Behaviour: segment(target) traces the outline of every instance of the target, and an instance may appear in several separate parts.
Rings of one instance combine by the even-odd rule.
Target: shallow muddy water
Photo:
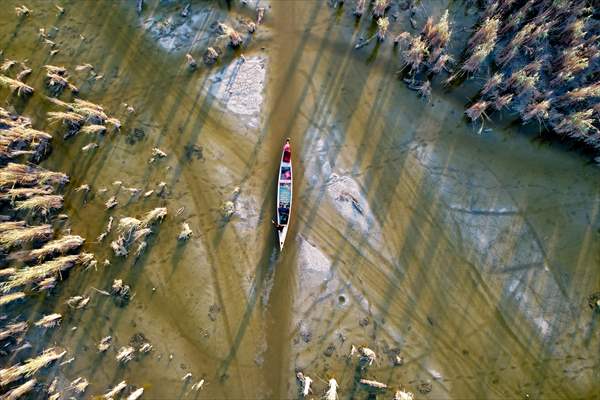
[[[297,369],[314,378],[314,397],[321,397],[331,376],[338,380],[341,398],[366,398],[369,394],[356,383],[359,376],[407,388],[421,398],[588,398],[600,397],[600,338],[597,314],[590,311],[585,297],[600,290],[600,171],[583,156],[558,144],[542,143],[535,129],[522,129],[509,117],[488,123],[481,133],[462,118],[468,89],[446,90],[436,81],[431,102],[425,103],[396,78],[399,58],[390,41],[354,50],[356,41],[373,33],[369,17],[356,22],[348,4],[334,10],[324,1],[272,1],[256,34],[250,39],[236,18],[255,17],[254,3],[193,1],[188,17],[179,15],[187,2],[147,0],[140,16],[133,2],[59,2],[67,11],[60,17],[49,2],[28,1],[32,16],[16,18],[11,0],[0,17],[0,46],[6,58],[25,60],[34,71],[28,82],[37,92],[25,103],[0,90],[4,102],[32,120],[34,127],[54,132],[53,152],[43,166],[68,173],[72,181],[65,189],[65,212],[71,217],[64,227],[88,239],[84,248],[97,256],[98,270],[73,270],[52,295],[40,296],[10,310],[34,321],[49,311],[64,313],[63,325],[31,338],[34,354],[51,345],[64,347],[74,362],[46,370],[48,380],[57,375],[63,387],[80,375],[92,382],[85,395],[101,394],[122,380],[146,390],[145,398],[295,398]],[[65,141],[60,127],[46,124],[45,113],[53,107],[43,98],[43,64],[66,65],[83,98],[98,103],[123,121],[122,132],[98,138],[81,133]],[[112,237],[95,243],[110,217],[138,216],[157,206],[166,206],[170,213],[151,238],[145,254],[139,260],[115,258],[108,245]],[[272,224],[279,157],[285,138],[291,137],[295,178],[292,220],[285,249],[280,254]],[[420,25],[430,13],[438,17],[447,6],[457,27],[470,27],[476,18],[462,4],[425,2],[416,17]],[[153,351],[120,367],[115,359],[116,351],[141,332],[153,346]],[[216,20],[226,20],[248,38],[242,50],[232,51],[214,30]],[[135,295],[123,308],[92,288],[108,290],[116,277],[130,284]],[[189,51],[200,64],[205,47],[216,42],[224,52],[216,65],[190,71],[184,61]],[[376,363],[363,372],[349,356],[351,345],[366,345],[379,355]],[[69,310],[64,300],[82,292],[93,297],[85,310]],[[124,187],[154,190],[165,181],[166,191],[131,200]],[[42,27],[61,51],[53,56],[37,36]],[[96,351],[98,340],[112,334],[113,346],[103,355]],[[189,242],[176,241],[183,221],[195,232]],[[391,27],[396,31],[411,29],[403,13]],[[168,156],[150,163],[152,147],[160,147]],[[232,200],[236,213],[225,219],[220,207]],[[101,80],[74,66],[90,62]],[[103,204],[114,194],[120,203],[108,212]],[[87,197],[73,190],[84,183],[93,188]],[[94,140],[100,147],[87,154],[79,149]],[[395,367],[389,359],[399,351],[405,364]],[[191,385],[203,377],[205,383],[200,392],[191,392]],[[194,375],[188,383],[181,380],[188,372]],[[4,366],[19,359],[1,359]],[[430,384],[430,393],[418,392]],[[377,397],[392,398],[392,391]]]

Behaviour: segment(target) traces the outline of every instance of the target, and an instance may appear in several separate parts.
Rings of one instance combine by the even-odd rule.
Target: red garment
[[[283,161],[286,162],[290,162],[291,160],[291,147],[289,143],[285,143],[283,151],[284,149]]]

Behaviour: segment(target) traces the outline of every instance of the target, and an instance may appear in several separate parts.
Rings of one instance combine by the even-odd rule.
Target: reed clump
[[[52,237],[53,233],[52,227],[50,225],[28,226],[23,225],[12,229],[7,229],[1,232],[0,233],[0,249],[7,250],[19,246],[25,243],[31,243],[35,241],[44,241],[48,240]]]
[[[18,157],[24,155],[29,155],[32,162],[39,162],[46,153],[52,136],[47,133],[31,128],[31,121],[27,118],[12,114],[0,106],[0,161],[5,163]]]
[[[54,104],[66,110],[67,111],[56,111],[48,112],[48,120],[53,123],[60,122],[68,128],[65,134],[65,139],[81,131],[85,133],[96,134],[102,134],[106,133],[108,126],[112,126],[114,130],[119,130],[121,126],[121,122],[116,118],[108,116],[102,106],[91,102],[80,99],[76,99],[72,102],[68,103],[54,98],[47,98]]]
[[[76,235],[69,235],[52,241],[47,243],[39,249],[32,250],[29,254],[29,258],[41,259],[59,254],[65,254],[73,250],[77,249],[81,247],[86,240],[80,236]]]
[[[449,75],[445,83],[454,85],[475,78],[472,82],[481,82],[478,95],[470,101],[465,111],[466,118],[472,122],[481,121],[498,111],[508,111],[518,116],[524,124],[535,123],[560,137],[568,138],[595,150],[600,150],[600,84],[598,80],[600,72],[600,19],[596,9],[585,2],[541,1],[533,3],[509,1],[482,2],[480,17],[465,43],[455,66],[449,50],[453,35],[452,20],[446,10],[437,21],[429,16],[418,34],[403,32],[394,34],[394,45],[399,47],[401,75],[410,75],[404,79],[410,89],[418,91],[421,96],[428,97],[431,92],[431,83],[435,75],[446,71]],[[377,23],[377,33],[373,36],[382,41],[392,28],[385,16],[389,1],[354,0],[354,15],[362,16],[371,4]],[[359,41],[355,48],[362,48],[371,39]],[[412,28],[417,29],[416,22],[410,18]],[[415,14],[411,7],[411,17]]]
[[[390,7],[390,0],[375,0],[373,4],[373,16],[377,18],[382,18],[385,14],[386,10]]]
[[[12,293],[0,296],[0,306],[4,306],[5,305],[24,298],[26,296],[24,292],[15,292],[13,293]]]
[[[0,342],[9,338],[14,338],[22,335],[26,332],[28,328],[28,324],[25,322],[17,322],[19,323],[14,323],[4,326],[0,332]]]
[[[75,255],[69,255],[56,258],[34,266],[17,269],[14,273],[10,275],[6,281],[0,283],[0,291],[7,292],[15,288],[34,284],[38,284],[44,281],[48,278],[53,278],[60,277],[61,273],[77,265],[86,266],[94,259],[93,255],[88,253],[83,253]]]
[[[517,113],[523,123],[535,122],[557,135],[568,138],[595,149],[600,149],[600,125],[596,109],[600,100],[600,85],[597,80],[600,69],[600,57],[598,41],[600,33],[600,24],[592,9],[586,7],[584,2],[541,2],[533,7],[514,2],[493,2],[486,6],[480,27],[472,36],[468,44],[468,56],[474,55],[476,46],[488,44],[485,59],[490,58],[493,73],[483,86],[479,94],[480,98],[467,111],[467,116],[473,120],[484,114],[479,112],[483,104],[488,103],[488,111],[507,109]],[[481,62],[470,62],[468,58],[462,66],[469,65],[464,71],[478,73],[485,57],[481,57]]]
[[[31,358],[22,363],[0,370],[0,385],[5,386],[20,379],[29,377],[33,375],[43,368],[50,364],[50,363],[63,357],[66,351],[61,352],[55,348],[49,348],[37,357]]]
[[[145,238],[152,233],[151,227],[156,224],[161,222],[167,214],[167,208],[155,208],[147,213],[140,219],[129,217],[121,218],[117,227],[118,235],[117,239],[111,242],[111,247],[117,256],[125,257],[128,256],[130,247],[135,243],[139,245],[136,251],[136,256],[140,255],[147,245]]]
[[[53,219],[52,211],[62,208],[63,198],[57,191],[69,181],[68,175],[58,172],[49,171],[36,165],[47,153],[52,136],[46,133],[32,128],[29,118],[13,114],[0,107],[0,206],[5,216],[0,220],[0,252],[4,262],[0,271],[0,305],[4,307],[17,301],[26,301],[31,289],[42,291],[54,288],[60,280],[64,279],[66,271],[77,265],[89,267],[95,263],[94,257],[87,253],[75,254],[85,242],[81,236],[71,235],[56,238],[51,224],[35,224],[41,217],[46,221]],[[35,378],[25,382],[18,382],[35,374],[46,365],[62,357],[64,353],[54,349],[48,349],[40,355],[19,364],[0,370],[0,383],[7,398],[14,398],[27,394],[35,383]],[[0,329],[0,339],[3,343],[3,355],[18,351],[29,344],[18,345],[24,341],[29,325],[25,322],[14,322],[3,325]],[[33,325],[40,328],[52,328],[60,323],[62,316],[56,312],[40,317]],[[72,296],[67,303],[72,308],[83,308],[90,301],[88,296]],[[75,101],[79,107],[91,107],[91,105]],[[60,68],[50,69],[56,73],[60,73]],[[54,391],[51,398],[56,398]],[[2,318],[12,318],[8,315]]]
[[[377,33],[376,33],[378,40],[382,42],[385,40],[386,34],[389,28],[389,19],[386,17],[382,17],[377,20]]]
[[[51,211],[61,209],[63,206],[63,197],[60,195],[44,195],[40,196],[35,196],[25,200],[17,202],[15,209],[18,210],[24,210],[32,212],[33,214],[37,214],[45,216]]]
[[[63,185],[69,182],[68,176],[62,173],[49,171],[37,166],[20,164],[11,162],[0,170],[0,188],[18,187],[19,186],[32,187],[42,185]]]
[[[234,29],[228,25],[223,23],[219,23],[218,28],[222,35],[227,36],[229,39],[229,44],[233,47],[239,47],[243,42],[243,40],[241,34]]]
[[[405,32],[396,37],[395,42],[403,47],[401,53],[402,59],[401,63],[402,67],[401,72],[407,68],[411,78],[407,83],[411,86],[414,86],[414,82],[418,74],[425,76],[439,73],[448,68],[449,64],[452,59],[448,52],[448,47],[452,34],[452,29],[447,9],[436,23],[432,17],[429,17],[419,35],[411,35]]]
[[[69,81],[69,76],[67,71],[65,67],[50,65],[45,65],[44,67],[46,70],[46,82],[48,87],[50,91],[54,96],[58,96],[62,93],[65,88],[69,88],[75,94],[79,92],[79,89]]]
[[[26,97],[32,95],[34,91],[32,87],[26,84],[19,80],[15,79],[9,77],[4,75],[0,75],[0,85],[7,87],[14,93],[21,97]]]

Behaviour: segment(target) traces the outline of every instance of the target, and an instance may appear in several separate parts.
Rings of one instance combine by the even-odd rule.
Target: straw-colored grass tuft
[[[8,87],[12,92],[16,92],[18,96],[24,97],[33,94],[34,90],[32,87],[22,82],[0,74],[0,85]]]
[[[49,225],[41,225],[37,226],[20,226],[14,229],[10,229],[0,232],[0,248],[4,249],[4,250],[19,246],[25,243],[30,243],[34,241],[43,241],[48,240],[52,237],[53,233],[52,227]]]
[[[17,202],[15,209],[18,210],[24,210],[32,212],[32,213],[44,216],[53,210],[57,210],[63,208],[63,196],[59,195],[45,195],[39,196],[32,197],[26,200]]]
[[[31,358],[22,363],[0,370],[0,385],[5,386],[24,377],[27,378],[33,375],[52,362],[61,358],[66,354],[66,351],[61,352],[54,348],[49,348],[37,357]]]
[[[0,296],[0,306],[3,306],[12,302],[22,299],[26,296],[24,292],[16,292]]]
[[[9,277],[7,281],[0,283],[0,291],[6,293],[15,288],[37,283],[40,283],[49,278],[53,278],[60,276],[61,272],[65,271],[78,264],[84,266],[88,265],[94,259],[93,255],[86,253],[82,253],[77,255],[69,255],[50,260],[38,265],[19,269]]]

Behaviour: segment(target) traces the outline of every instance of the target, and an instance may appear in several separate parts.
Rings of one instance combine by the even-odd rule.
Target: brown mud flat
[[[74,361],[43,370],[36,378],[46,386],[57,376],[63,389],[80,376],[89,380],[86,395],[106,393],[122,381],[145,390],[147,398],[285,398],[297,396],[296,371],[312,378],[313,397],[324,395],[331,377],[336,379],[341,398],[369,396],[360,378],[389,385],[388,398],[401,386],[423,398],[523,397],[584,398],[598,396],[598,313],[590,312],[587,297],[599,290],[600,182],[597,167],[557,144],[547,145],[508,121],[496,120],[480,136],[463,118],[467,89],[447,93],[434,82],[431,103],[422,102],[394,76],[399,59],[391,41],[357,51],[353,45],[372,30],[369,16],[357,22],[349,9],[333,9],[321,1],[272,2],[254,37],[244,31],[241,20],[256,18],[256,4],[192,2],[187,17],[181,15],[187,3],[172,1],[146,1],[139,16],[131,3],[95,2],[93,6],[65,2],[63,15],[42,1],[30,1],[31,15],[17,19],[11,10],[21,2],[10,2],[0,18],[0,45],[5,59],[27,60],[33,71],[26,83],[37,90],[28,100],[15,98],[7,89],[0,89],[5,105],[32,119],[33,127],[53,134],[52,153],[41,166],[70,175],[63,206],[73,232],[87,239],[82,250],[95,254],[98,269],[73,270],[54,292],[6,308],[31,323],[56,312],[65,314],[59,327],[33,332],[31,349],[0,359],[3,368],[59,343]],[[80,133],[63,140],[63,130],[47,122],[47,112],[57,110],[44,99],[45,64],[64,65],[81,98],[101,104],[123,123],[120,133],[96,135]],[[271,227],[278,157],[285,137],[292,137],[297,183],[289,242],[281,255]],[[96,244],[112,215],[115,225],[125,216],[140,218],[148,211],[160,207],[170,210],[161,225],[154,228],[140,257],[117,257],[109,246],[117,232]],[[463,16],[461,5],[424,2],[415,17],[419,24],[449,7],[455,25],[472,26],[474,15]],[[227,23],[247,38],[242,48],[232,49],[220,35],[217,22]],[[356,358],[348,359],[352,345],[369,347],[378,355],[375,363],[362,370]],[[97,290],[109,292],[117,278],[130,287],[130,300],[122,306]],[[208,45],[220,47],[222,53],[214,66],[200,63]],[[81,293],[91,297],[86,307],[71,313],[66,301]],[[153,348],[125,363],[116,359],[148,342]],[[243,75],[264,67],[264,82],[244,85]],[[53,55],[38,34],[42,27],[60,51]],[[194,233],[186,242],[177,240],[185,222]],[[109,335],[112,343],[105,352],[98,352],[98,343]],[[199,61],[196,70],[189,69],[185,53]],[[155,147],[166,154],[150,163]],[[80,150],[93,141],[100,145],[94,150]],[[107,211],[106,204],[113,196],[117,204]],[[74,189],[89,184],[88,194]],[[95,71],[75,69],[86,63]],[[135,199],[127,188],[140,189]],[[60,99],[71,100],[68,88]],[[242,108],[249,97],[253,108]]]

